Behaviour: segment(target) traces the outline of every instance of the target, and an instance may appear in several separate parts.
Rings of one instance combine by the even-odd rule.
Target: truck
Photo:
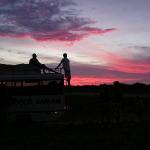
[[[0,64],[0,116],[6,120],[11,122],[14,121],[22,121],[41,122],[45,122],[57,119],[58,118],[62,115],[65,109],[64,96],[64,75],[59,71],[54,72],[42,73],[40,69],[36,67],[29,64],[8,65],[4,64]]]

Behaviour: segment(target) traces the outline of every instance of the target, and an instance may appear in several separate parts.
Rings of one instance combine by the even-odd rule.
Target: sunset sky
[[[5,64],[15,64],[28,63],[32,53],[37,53],[40,62],[48,65],[53,68],[60,62],[63,53],[66,52],[71,63],[72,81],[71,80],[72,85],[91,85],[105,83],[111,83],[116,80],[125,83],[130,83],[141,82],[150,84],[150,16],[149,18],[150,10],[150,0],[0,0],[0,63]]]

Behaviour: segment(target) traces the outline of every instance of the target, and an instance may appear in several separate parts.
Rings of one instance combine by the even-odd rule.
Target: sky
[[[140,82],[150,84],[150,21],[149,17],[150,11],[150,0],[0,0],[0,63],[5,64],[17,64],[28,63],[32,53],[36,53],[40,62],[46,64],[51,68],[55,68],[62,58],[63,53],[67,53],[70,60],[70,63],[72,76],[71,85],[98,85],[104,83],[109,84],[117,80],[123,83],[128,83],[130,84]]]

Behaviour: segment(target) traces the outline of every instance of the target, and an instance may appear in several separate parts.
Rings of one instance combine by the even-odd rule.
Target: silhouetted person
[[[34,52],[32,55],[32,57],[29,61],[29,65],[30,64],[39,68],[43,70],[44,74],[45,72],[45,70],[52,71],[50,72],[55,72],[55,71],[49,68],[44,64],[42,64],[38,61],[37,56]]]
[[[71,75],[70,66],[70,62],[68,58],[67,59],[67,55],[65,52],[63,55],[63,59],[61,61],[55,69],[56,69],[60,66],[62,65],[62,67],[64,71],[65,76],[67,83],[68,86],[70,86]]]

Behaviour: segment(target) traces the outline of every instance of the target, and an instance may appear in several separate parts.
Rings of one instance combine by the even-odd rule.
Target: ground
[[[139,97],[143,103],[143,107],[139,107],[136,102],[137,95],[130,94],[124,95],[120,106],[114,107],[114,102],[105,103],[102,98],[98,90],[90,92],[90,91],[79,92],[66,90],[65,93],[65,101],[67,109],[63,115],[59,119],[52,122],[44,123],[20,122],[20,121],[8,124],[1,122],[0,135],[0,150],[34,150],[32,149],[41,150],[58,150],[62,149],[69,150],[113,150],[117,149],[122,150],[127,150],[148,149],[149,142],[150,138],[149,101],[149,97],[144,95]],[[119,119],[117,118],[116,112],[120,112]],[[110,107],[107,107],[109,103],[111,103]]]

